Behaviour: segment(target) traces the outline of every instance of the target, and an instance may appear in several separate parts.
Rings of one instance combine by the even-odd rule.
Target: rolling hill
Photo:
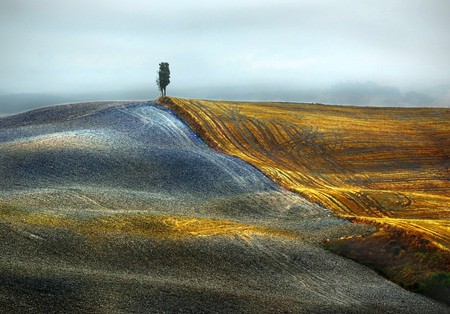
[[[387,108],[332,106],[315,104],[231,102],[168,98],[160,99],[160,103],[178,114],[212,147],[220,151],[243,159],[256,167],[280,185],[305,197],[309,200],[331,210],[340,217],[377,226],[380,232],[368,240],[355,237],[333,242],[331,246],[344,255],[365,263],[374,265],[390,278],[411,288],[434,272],[443,272],[450,276],[450,180],[450,108]],[[366,245],[361,245],[360,241],[366,241]]]
[[[448,313],[448,306],[407,291],[380,276],[370,269],[322,248],[323,241],[358,236],[370,236],[375,230],[374,226],[353,224],[333,216],[329,210],[275,184],[265,169],[261,172],[244,158],[232,157],[211,149],[181,120],[170,111],[152,102],[94,102],[48,107],[0,119],[0,308],[7,313],[130,313],[216,312],[269,313]],[[245,147],[248,142],[237,136]],[[192,107],[192,113],[201,112]],[[211,129],[210,136],[217,134]],[[229,114],[238,114],[234,109]]]

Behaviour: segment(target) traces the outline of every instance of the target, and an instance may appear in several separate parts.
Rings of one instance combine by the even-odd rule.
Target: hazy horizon
[[[38,2],[30,0],[2,0],[0,4],[0,38],[2,45],[0,58],[0,114],[11,111],[6,108],[8,99],[25,95],[51,95],[72,101],[89,97],[97,99],[109,99],[117,97],[155,99],[158,95],[155,79],[159,61],[168,61],[171,69],[171,83],[168,87],[169,95],[201,98],[247,100],[273,100],[363,105],[418,106],[450,106],[450,59],[447,54],[450,49],[450,2],[443,0],[326,1],[322,0],[261,0],[214,2],[204,0],[186,2],[179,0],[161,2],[138,0],[131,1],[43,0]]]

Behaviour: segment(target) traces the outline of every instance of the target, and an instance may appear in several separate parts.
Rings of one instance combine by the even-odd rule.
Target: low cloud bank
[[[417,91],[402,92],[396,87],[379,85],[373,82],[357,83],[341,83],[328,88],[291,88],[258,85],[230,87],[211,87],[182,89],[175,86],[168,89],[168,95],[191,98],[252,101],[274,101],[319,103],[340,105],[406,107],[450,107],[450,85],[443,85]],[[159,94],[155,86],[148,89],[76,94],[31,94],[27,93],[15,94],[0,94],[0,116],[8,115],[55,104],[73,102],[107,100],[131,100],[156,99]]]

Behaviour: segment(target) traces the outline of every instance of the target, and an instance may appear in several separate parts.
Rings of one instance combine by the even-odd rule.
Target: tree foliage
[[[157,84],[161,92],[161,96],[166,96],[166,88],[170,83],[170,74],[169,63],[165,62],[160,62],[159,65],[158,77],[156,81]]]

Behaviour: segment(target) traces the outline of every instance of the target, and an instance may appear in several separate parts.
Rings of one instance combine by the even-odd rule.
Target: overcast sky
[[[156,91],[155,79],[159,61],[169,61],[172,74],[170,89],[209,88],[244,86],[266,86],[277,88],[285,85],[292,89],[325,87],[340,83],[370,81],[383,85],[397,87],[402,91],[419,90],[435,86],[450,84],[450,0],[230,0],[225,1],[199,0],[174,0],[170,1],[126,0],[0,0],[0,93],[85,93],[145,89]]]

